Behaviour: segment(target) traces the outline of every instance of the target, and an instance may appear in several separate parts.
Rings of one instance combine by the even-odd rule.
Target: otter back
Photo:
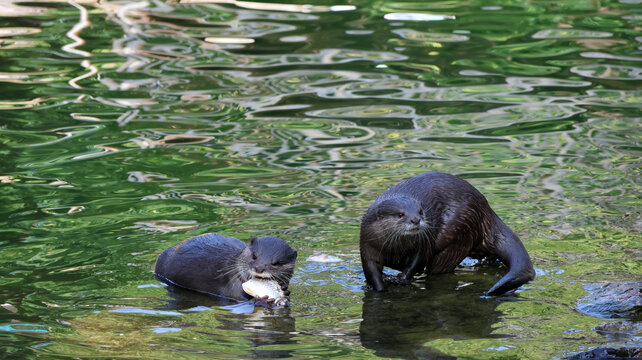
[[[242,291],[240,284],[249,278],[249,273],[241,273],[236,267],[236,262],[247,245],[238,239],[214,233],[210,233],[190,238],[163,251],[158,258],[155,267],[155,273],[160,280],[175,285],[191,290],[236,299],[246,299],[250,298]],[[236,277],[241,277],[241,281],[234,281]]]

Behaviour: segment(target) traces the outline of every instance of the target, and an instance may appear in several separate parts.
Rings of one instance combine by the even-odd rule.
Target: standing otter
[[[158,280],[191,290],[240,300],[248,300],[253,298],[243,291],[242,283],[252,278],[258,278],[275,280],[288,295],[287,288],[293,273],[297,252],[281,239],[274,236],[252,237],[248,245],[237,239],[214,233],[210,233],[190,238],[164,250],[157,259],[155,267],[155,273]]]
[[[378,197],[368,209],[362,219],[360,238],[360,250],[363,269],[367,281],[378,291],[383,291],[382,269],[386,266],[401,271],[399,277],[402,282],[409,282],[416,273],[436,274],[450,272],[467,256],[478,258],[486,256],[497,258],[509,267],[509,272],[504,276],[488,291],[486,295],[499,295],[516,288],[534,278],[535,274],[529,255],[517,235],[507,227],[491,208],[483,195],[469,183],[457,176],[438,172],[428,172],[408,179],[390,188]]]

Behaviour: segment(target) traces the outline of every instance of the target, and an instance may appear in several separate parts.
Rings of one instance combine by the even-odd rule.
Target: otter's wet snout
[[[267,270],[266,265],[262,264],[251,264],[250,270],[252,277],[268,278],[272,277],[270,273]]]
[[[414,212],[408,212],[404,218],[405,226],[405,234],[414,234],[420,231],[424,225],[421,210]]]

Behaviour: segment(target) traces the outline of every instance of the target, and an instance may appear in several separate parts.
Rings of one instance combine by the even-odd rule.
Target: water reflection
[[[3,16],[9,17],[32,16],[44,15],[47,11],[47,7],[41,7],[31,4],[28,6],[18,5],[18,1],[7,0],[2,2],[2,9],[0,13]]]
[[[290,314],[290,308],[267,309],[262,307],[255,307],[250,304],[222,298],[201,294],[186,290],[171,285],[166,289],[170,299],[165,306],[158,308],[164,311],[176,310],[181,311],[203,311],[212,314],[217,322],[217,331],[202,328],[196,324],[185,324],[177,326],[180,328],[188,326],[197,327],[197,331],[202,334],[208,336],[218,337],[220,331],[237,333],[243,338],[249,341],[252,355],[261,358],[280,358],[291,357],[293,350],[273,348],[274,345],[286,345],[296,343],[295,337],[296,331],[295,320]],[[212,308],[222,308],[228,311],[211,311]],[[262,349],[261,346],[270,346],[270,349]]]
[[[504,301],[514,301],[520,298],[516,295],[507,295],[500,299],[480,296],[488,287],[492,286],[492,276],[470,273],[469,270],[455,273],[428,277],[416,282],[411,286],[390,285],[385,292],[366,291],[363,298],[362,321],[359,328],[359,332],[362,346],[375,350],[377,356],[411,359],[455,359],[425,345],[432,340],[447,338],[455,341],[488,338],[498,338],[507,336],[498,333],[496,325],[503,314],[495,308]],[[475,271],[497,273],[495,269],[483,266]]]

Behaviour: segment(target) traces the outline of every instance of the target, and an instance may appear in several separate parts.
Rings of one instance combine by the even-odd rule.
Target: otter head
[[[252,276],[258,278],[272,279],[283,285],[289,284],[290,279],[293,273],[297,252],[290,247],[285,241],[275,236],[265,236],[258,238],[253,236],[250,241],[247,247],[250,253],[249,262],[249,269]]]
[[[414,235],[424,230],[426,223],[423,210],[420,203],[415,199],[407,197],[397,197],[383,200],[376,205],[375,212],[377,225],[382,232],[393,235],[402,236]]]

